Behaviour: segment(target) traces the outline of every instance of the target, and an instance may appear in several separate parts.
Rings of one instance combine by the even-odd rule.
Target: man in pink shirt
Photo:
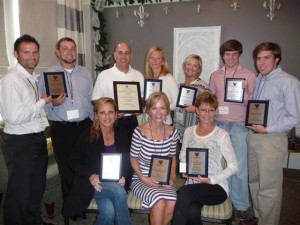
[[[215,119],[218,126],[224,129],[229,133],[238,163],[239,171],[232,176],[229,180],[230,193],[231,199],[236,210],[236,215],[240,220],[247,219],[248,215],[247,211],[250,206],[249,200],[248,185],[247,151],[247,145],[246,141],[248,133],[248,130],[245,126],[245,121],[247,105],[248,100],[252,99],[254,90],[256,77],[254,73],[240,65],[239,60],[243,50],[242,44],[236,40],[229,40],[221,45],[220,52],[224,65],[218,70],[212,73],[210,80],[210,86],[212,93],[216,94],[218,98],[219,104],[218,110]],[[237,93],[235,87],[231,88],[232,85],[240,86],[244,90],[244,94],[237,95]]]

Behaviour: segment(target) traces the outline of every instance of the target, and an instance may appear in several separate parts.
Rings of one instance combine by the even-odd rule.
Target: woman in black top
[[[69,165],[76,174],[73,184],[72,190],[65,202],[63,208],[63,215],[70,216],[80,215],[88,206],[93,197],[96,200],[99,211],[96,220],[95,225],[99,225],[101,220],[101,225],[110,225],[114,223],[118,225],[131,225],[130,217],[127,204],[125,187],[129,186],[132,171],[129,158],[130,144],[127,131],[123,128],[117,125],[117,107],[113,99],[102,97],[95,104],[94,113],[94,119],[92,127],[83,133],[78,141],[70,160]],[[101,165],[101,154],[106,152],[113,153],[122,153],[122,169],[120,181],[112,182],[105,181],[101,182],[99,177]],[[117,165],[111,165],[112,168]]]

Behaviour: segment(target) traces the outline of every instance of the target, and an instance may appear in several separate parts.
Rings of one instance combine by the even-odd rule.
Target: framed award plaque
[[[115,81],[113,82],[114,94],[114,98],[118,107],[118,112],[123,113],[141,113],[143,112],[142,107],[142,103],[140,87],[140,83],[138,82],[123,82]]]
[[[161,92],[162,90],[162,80],[156,79],[145,79],[144,86],[144,101],[146,101],[151,94],[157,92]]]
[[[243,103],[244,95],[244,88],[242,87],[243,81],[246,79],[232,78],[226,78],[225,89],[224,101],[226,102],[230,102]]]
[[[249,100],[247,106],[246,117],[245,126],[258,125],[263,125],[265,128],[267,125],[268,113],[269,101],[267,100]]]
[[[186,175],[195,177],[199,175],[204,177],[208,177],[208,149],[200,148],[187,148],[186,151]]]
[[[51,98],[56,98],[62,93],[67,93],[66,83],[65,76],[64,72],[44,72],[43,75],[44,75],[44,79],[47,96],[51,95],[53,97]]]
[[[189,105],[194,105],[198,89],[194,87],[192,87],[180,85],[179,90],[179,94],[177,100],[177,102],[176,106],[179,107],[183,108]]]
[[[119,181],[119,180],[121,177],[122,156],[122,154],[120,153],[102,153],[101,156],[101,161],[100,176],[100,180],[103,181]]]
[[[155,155],[152,155],[149,173],[149,177],[150,177],[158,182],[160,183],[158,184],[169,184],[170,175],[172,162],[172,157]]]

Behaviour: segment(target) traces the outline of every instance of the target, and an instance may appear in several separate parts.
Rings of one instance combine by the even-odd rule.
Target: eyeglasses
[[[211,113],[215,112],[215,109],[205,109],[201,108],[199,109],[200,113],[204,113],[202,114],[207,113]]]

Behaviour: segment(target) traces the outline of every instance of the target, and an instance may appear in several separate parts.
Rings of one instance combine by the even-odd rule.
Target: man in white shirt
[[[122,43],[117,44],[114,50],[114,54],[113,55],[116,62],[112,68],[103,71],[99,74],[95,83],[94,88],[92,99],[94,101],[102,97],[107,97],[114,98],[113,82],[116,81],[139,82],[141,94],[143,94],[144,84],[144,76],[138,71],[134,69],[129,65],[132,59],[132,53],[131,48],[129,44],[124,42],[120,42]],[[133,132],[138,123],[136,115],[125,115],[123,112],[118,114],[119,119],[118,120],[118,124],[124,127],[129,130],[130,135],[130,139]]]
[[[4,205],[4,225],[37,225],[46,224],[42,220],[40,207],[46,182],[47,159],[47,145],[43,132],[49,124],[44,111],[44,105],[52,101],[51,96],[40,96],[39,90],[37,84],[37,77],[34,70],[39,61],[39,44],[34,38],[28,35],[23,35],[14,42],[14,55],[18,61],[17,65],[2,78],[0,85],[0,112],[2,117],[5,122],[4,132],[3,151],[9,174],[7,192]]]

